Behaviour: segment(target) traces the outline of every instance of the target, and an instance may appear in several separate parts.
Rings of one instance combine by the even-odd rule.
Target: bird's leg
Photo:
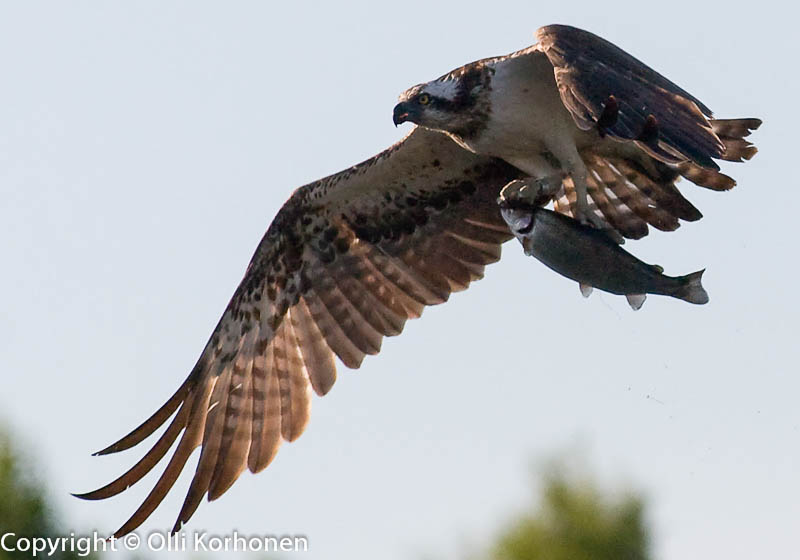
[[[560,190],[567,175],[562,171],[558,171],[548,175],[530,179],[537,185],[540,190],[540,195],[552,199]]]
[[[507,161],[529,175],[523,179],[512,181],[503,188],[498,202],[514,200],[537,206],[542,206],[548,203],[560,190],[567,173],[553,165],[553,156],[548,157],[543,153],[528,153],[524,159],[518,159],[508,158]]]
[[[572,180],[576,195],[576,205],[574,218],[583,224],[588,225],[602,231],[608,235],[611,240],[618,244],[624,244],[624,238],[618,231],[608,224],[592,210],[589,204],[588,185],[586,178],[586,174],[570,173]]]
[[[603,221],[596,213],[591,210],[589,203],[588,187],[585,175],[570,174],[572,179],[576,194],[576,205],[574,218],[585,225],[590,225],[598,229],[607,229],[607,225]]]
[[[564,174],[559,172],[552,175],[541,177],[528,177],[524,179],[511,181],[501,190],[498,202],[507,201],[519,201],[532,206],[542,206],[548,203],[558,191],[562,184],[564,178]]]
[[[584,225],[590,225],[598,229],[605,230],[609,228],[596,213],[592,211],[589,204],[588,181],[588,171],[581,157],[573,145],[568,149],[566,154],[560,158],[564,165],[572,181],[576,195],[576,202],[573,217]]]

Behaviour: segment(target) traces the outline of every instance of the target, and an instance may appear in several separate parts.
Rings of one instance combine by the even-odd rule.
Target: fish
[[[499,203],[502,216],[514,235],[521,243],[526,254],[534,257],[556,272],[579,283],[580,291],[587,298],[594,288],[614,294],[623,295],[634,310],[641,308],[648,294],[669,296],[699,305],[709,302],[709,297],[701,282],[705,269],[683,276],[674,277],[665,275],[662,267],[645,263],[624,249],[605,232],[581,223],[577,220],[525,201],[501,196]]]

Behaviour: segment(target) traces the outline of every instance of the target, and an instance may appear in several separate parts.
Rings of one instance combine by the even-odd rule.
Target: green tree
[[[6,539],[8,547],[15,548],[14,544],[18,538],[69,536],[71,529],[65,529],[58,519],[49,503],[42,483],[32,474],[33,469],[28,460],[20,455],[14,446],[10,434],[0,426],[0,536],[9,533],[15,533],[14,539]],[[30,560],[33,554],[29,551],[8,551],[0,549],[0,560],[23,559]],[[86,557],[74,552],[57,551],[51,558],[58,560],[73,560]]]
[[[572,480],[555,468],[545,479],[542,499],[539,508],[515,521],[498,539],[492,548],[491,557],[495,560],[645,560],[650,559],[648,535],[644,518],[644,502],[639,496],[628,494],[613,499],[601,493],[593,483]]]

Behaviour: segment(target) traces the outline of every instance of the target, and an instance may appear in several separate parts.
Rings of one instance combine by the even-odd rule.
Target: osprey
[[[554,210],[629,239],[647,235],[649,225],[668,232],[702,215],[674,186],[681,176],[712,190],[729,190],[736,182],[720,172],[715,159],[735,161],[752,158],[757,149],[743,138],[760,125],[759,119],[718,120],[705,104],[620,49],[589,32],[554,24],[538,31],[538,44],[509,55],[477,61],[403,93],[393,113],[395,125],[408,121],[418,124],[402,141],[360,164],[297,189],[274,218],[220,320],[187,379],[159,410],[126,436],[96,454],[115,453],[137,445],[173,417],[156,443],[132,468],[108,485],[78,497],[97,500],[116,495],[143,478],[180,438],[168,465],[146,499],[114,536],[119,537],[137,528],[164,499],[195,448],[201,447],[200,457],[174,531],[190,518],[205,495],[211,501],[222,495],[246,468],[257,473],[272,461],[281,443],[299,438],[309,419],[311,392],[326,395],[336,380],[335,356],[348,368],[358,368],[366,355],[379,352],[383,336],[399,335],[407,319],[420,316],[425,306],[441,303],[482,276],[486,265],[499,260],[503,243],[513,237],[497,206],[498,193],[508,184],[535,181],[548,195],[537,204],[553,202]]]

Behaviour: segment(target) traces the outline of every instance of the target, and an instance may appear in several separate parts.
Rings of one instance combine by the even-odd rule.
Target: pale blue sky
[[[0,364],[4,373],[0,412],[40,460],[61,510],[76,528],[116,529],[138,505],[156,479],[152,476],[111,502],[86,503],[67,496],[105,483],[136,461],[143,449],[108,458],[89,457],[152,414],[185,378],[233,291],[269,221],[294,188],[371,156],[408,132],[391,126],[391,111],[398,93],[469,61],[530,45],[536,27],[559,21],[590,29],[635,54],[703,100],[721,117],[762,117],[766,123],[754,138],[761,152],[749,165],[725,165],[740,185],[730,193],[714,193],[682,183],[683,192],[706,216],[700,221],[626,246],[638,256],[681,275],[704,267],[711,303],[701,307],[653,296],[634,314],[622,298],[598,293],[584,301],[575,285],[525,257],[513,242],[483,281],[417,320],[357,372],[341,369],[339,382],[325,399],[315,399],[308,431],[259,476],[245,475],[221,500],[201,506],[188,528],[221,533],[303,533],[310,538],[309,559],[457,558],[484,545],[500,524],[531,498],[531,466],[564,449],[578,449],[605,482],[631,484],[649,497],[657,558],[664,560],[782,558],[797,551],[796,529],[800,520],[800,439],[796,219],[799,200],[795,150],[797,125],[796,13],[780,13],[777,2],[707,4],[677,1],[647,7],[637,2],[436,2],[333,5],[182,2],[0,2],[0,259]],[[185,476],[141,531],[171,528],[189,481]]]

